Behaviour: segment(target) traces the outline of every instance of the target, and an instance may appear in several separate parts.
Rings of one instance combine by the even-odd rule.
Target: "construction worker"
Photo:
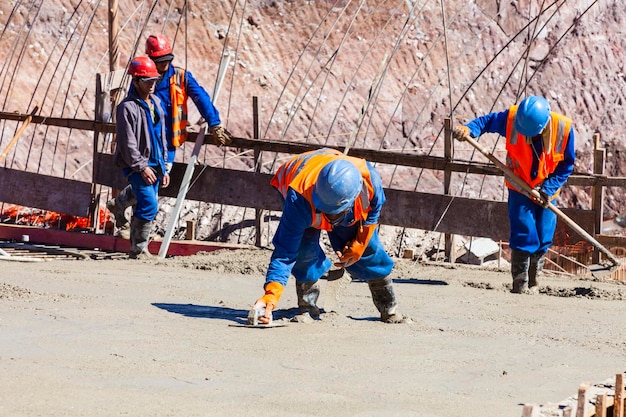
[[[574,130],[571,119],[551,111],[547,100],[539,96],[530,96],[505,111],[491,113],[477,118],[462,126],[457,126],[453,131],[454,139],[463,140],[468,136],[475,138],[485,133],[497,133],[506,137],[507,165],[513,173],[528,184],[533,190],[532,196],[528,197],[506,180],[508,191],[508,215],[510,223],[510,233],[512,293],[522,293],[538,285],[538,278],[543,268],[546,253],[552,244],[557,221],[555,213],[547,208],[559,194],[560,189],[573,171],[575,161]]]
[[[135,209],[130,224],[130,237],[131,245],[129,254],[130,258],[139,258],[144,254],[149,255],[147,248],[153,221],[158,212],[158,191],[160,186],[168,187],[170,178],[166,168],[167,152],[165,118],[160,99],[154,94],[156,82],[160,76],[153,61],[146,57],[135,57],[128,66],[128,74],[132,76],[132,83],[134,87],[116,108],[116,130],[117,144],[114,156],[115,163],[122,168],[124,176],[128,179],[136,200]]]
[[[331,262],[326,256],[319,244],[321,230],[327,231],[331,245],[339,259],[335,266],[347,270],[352,277],[368,282],[374,304],[380,313],[381,320],[387,323],[405,322],[406,318],[396,312],[397,303],[390,275],[394,263],[379,240],[377,223],[385,198],[380,177],[376,170],[363,159],[346,156],[335,150],[326,148],[297,155],[280,167],[270,182],[280,193],[284,201],[282,215],[273,239],[274,249],[266,275],[265,293],[254,305],[250,313],[264,312],[257,320],[265,325],[272,321],[272,313],[280,299],[291,273],[295,278],[299,310],[301,314],[309,313],[314,319],[320,311],[316,304],[320,290],[318,281],[331,267]]]
[[[186,141],[188,118],[187,99],[190,97],[209,126],[209,136],[215,145],[229,145],[232,141],[232,135],[222,126],[219,113],[213,104],[209,95],[203,87],[199,85],[191,73],[185,69],[171,64],[174,58],[172,46],[163,34],[155,34],[149,36],[146,42],[146,54],[155,64],[160,76],[156,86],[155,93],[161,100],[165,114],[165,123],[167,135],[168,157],[168,173],[175,159],[176,148]],[[135,204],[135,198],[130,187],[126,187],[119,195],[107,202],[107,208],[115,218],[115,225],[122,237],[128,237],[128,221],[125,215],[126,209]]]

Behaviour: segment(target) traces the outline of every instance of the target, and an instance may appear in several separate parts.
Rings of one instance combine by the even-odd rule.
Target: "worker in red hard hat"
[[[161,34],[153,34],[147,38],[145,52],[155,64],[160,76],[155,88],[155,95],[161,99],[165,113],[165,122],[167,135],[168,153],[168,171],[170,170],[175,159],[176,149],[186,141],[187,137],[188,112],[187,99],[191,98],[202,116],[209,125],[209,136],[215,145],[229,145],[232,141],[232,135],[222,126],[219,113],[205,89],[196,81],[191,72],[184,68],[172,65],[174,57],[172,46],[166,37]],[[128,187],[120,192],[118,196],[107,202],[107,207],[115,218],[115,224],[122,237],[127,237],[127,221],[125,214],[126,209],[134,204],[135,200],[131,189]]]
[[[114,157],[116,164],[122,168],[124,177],[128,180],[136,201],[135,209],[130,224],[130,237],[131,245],[129,254],[132,259],[149,255],[148,246],[152,224],[158,212],[158,191],[161,186],[168,187],[170,178],[166,168],[167,158],[167,148],[165,128],[165,116],[160,100],[154,93],[156,83],[160,76],[153,61],[147,57],[135,57],[128,66],[128,74],[132,76],[132,83],[134,88],[130,90],[127,96],[116,108],[116,134],[117,144]]]
[[[264,287],[265,293],[254,305],[248,318],[255,317],[263,325],[272,321],[272,313],[279,301],[290,275],[295,276],[299,311],[315,318],[320,312],[316,303],[320,292],[319,279],[331,269],[332,264],[320,246],[321,231],[326,230],[332,247],[338,258],[335,267],[344,268],[354,278],[368,282],[373,301],[380,314],[381,320],[387,323],[404,322],[408,319],[396,311],[397,303],[390,274],[394,264],[381,243],[378,234],[378,218],[385,199],[380,176],[371,164],[362,159],[346,156],[335,150],[326,148],[301,154],[279,167],[271,183],[280,193],[284,201],[282,216],[273,239],[274,249],[266,275]]]
[[[552,244],[557,222],[556,214],[547,208],[558,195],[559,191],[573,171],[575,161],[574,130],[572,122],[569,118],[551,111],[549,103],[543,96],[530,96],[505,111],[491,113],[477,118],[466,124],[455,128],[452,135],[460,141],[469,136],[475,138],[485,133],[497,133],[506,137],[507,165],[516,175],[537,192],[533,198],[528,197],[507,181],[508,192],[508,215],[510,223],[510,235],[512,286],[512,292],[521,293],[538,286],[538,277],[542,271],[545,260],[545,255]]]

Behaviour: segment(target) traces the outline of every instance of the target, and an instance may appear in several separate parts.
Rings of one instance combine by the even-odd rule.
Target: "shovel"
[[[466,136],[462,140],[466,141],[491,161],[498,168],[502,171],[506,179],[525,195],[529,198],[543,200],[538,192],[534,190],[524,181],[520,178],[508,167],[487,150],[480,145],[472,137]],[[620,261],[608,250],[603,246],[588,233],[553,204],[548,204],[546,208],[553,212],[575,231],[589,242],[609,259],[612,264],[611,271],[620,266]]]

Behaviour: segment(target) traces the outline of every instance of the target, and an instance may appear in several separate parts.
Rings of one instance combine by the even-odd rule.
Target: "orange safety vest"
[[[185,69],[180,67],[174,67],[174,73],[170,78],[170,93],[172,113],[172,142],[173,146],[177,147],[183,144],[187,138],[188,111],[187,106],[187,92],[185,76]]]
[[[531,173],[533,158],[533,152],[532,145],[526,144],[526,137],[519,133],[515,127],[515,116],[517,112],[518,106],[510,106],[507,122],[506,131],[506,140],[507,158],[506,165],[519,177],[533,188],[543,182],[550,174],[554,172],[557,166],[564,158],[564,154],[568,141],[572,123],[571,119],[559,114],[552,112],[549,123],[551,123],[550,151],[546,152],[545,146],[539,158],[538,169],[538,173],[536,179],[531,179]],[[508,188],[518,191],[513,185],[506,181],[506,184]]]
[[[358,158],[346,156],[337,150],[326,148],[307,152],[294,157],[288,162],[280,166],[270,182],[281,194],[285,198],[290,187],[305,198],[310,203],[312,214],[312,220],[311,227],[324,230],[332,230],[332,225],[323,213],[318,212],[312,200],[312,194],[320,172],[325,165],[336,159],[345,159],[354,164],[359,170],[363,178],[363,186],[360,194],[355,200],[353,209],[354,215],[354,221],[363,221],[367,219],[368,212],[371,210],[370,203],[374,195],[374,188],[371,181],[370,173],[365,160]]]

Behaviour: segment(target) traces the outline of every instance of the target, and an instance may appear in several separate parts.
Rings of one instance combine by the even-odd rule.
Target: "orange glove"
[[[284,286],[277,282],[270,282],[265,285],[265,295],[258,299],[253,307],[255,309],[261,308],[265,307],[265,313],[263,317],[259,317],[259,322],[266,324],[270,323],[272,319],[272,313],[281,297],[284,290]]]
[[[454,128],[452,134],[454,139],[456,139],[460,141],[464,141],[467,137],[470,137],[470,131],[468,127],[463,125],[461,125]]]
[[[371,239],[378,225],[376,224],[371,224],[369,225],[361,225],[361,226],[354,240],[350,242],[344,247],[343,252],[337,251],[337,255],[339,258],[339,262],[333,264],[338,267],[348,267],[354,264],[361,258]]]

